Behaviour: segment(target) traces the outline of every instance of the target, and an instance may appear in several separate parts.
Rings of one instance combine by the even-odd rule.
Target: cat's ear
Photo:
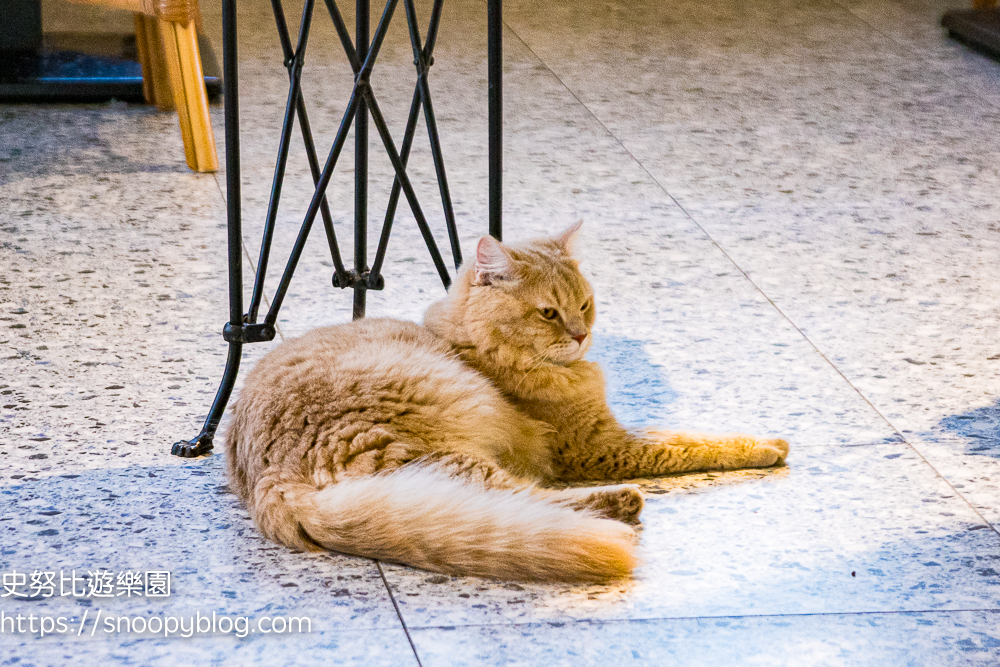
[[[556,237],[557,243],[567,255],[573,255],[576,241],[579,231],[584,221],[581,219]]]
[[[490,236],[484,236],[479,240],[476,251],[475,284],[482,285],[489,285],[498,280],[509,280],[512,276],[513,268],[510,256],[502,244]]]

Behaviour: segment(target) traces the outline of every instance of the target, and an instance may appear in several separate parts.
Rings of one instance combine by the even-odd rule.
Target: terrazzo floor
[[[611,402],[624,422],[779,434],[793,444],[787,467],[644,480],[643,564],[631,580],[608,586],[530,585],[441,576],[353,557],[296,553],[262,539],[226,485],[223,453],[188,461],[169,456],[170,443],[195,435],[217,388],[226,353],[225,174],[199,175],[186,170],[175,116],[131,104],[0,106],[0,613],[0,665],[758,665],[1000,665],[1000,193],[1000,64],[949,40],[938,26],[944,0],[675,0],[505,2],[505,237],[515,239],[548,233],[584,218],[582,265],[595,286],[599,316],[591,357],[606,365]],[[463,249],[468,254],[487,225],[485,1],[448,0],[430,79]],[[248,281],[256,264],[287,87],[268,1],[239,2],[245,271]],[[443,291],[406,205],[401,205],[385,265],[386,289],[368,294],[368,314],[416,319]],[[316,229],[280,314],[278,341],[246,347],[244,368],[284,338],[350,318],[350,295],[330,287],[332,263]],[[316,11],[303,86],[320,152],[326,152],[349,96],[351,78],[322,3]],[[412,55],[399,9],[372,83],[398,142],[413,88]],[[266,295],[270,297],[312,191],[304,152],[296,138],[292,147]],[[425,132],[420,128],[408,170],[442,249],[446,242]],[[129,29],[131,17],[45,0],[46,29]],[[329,191],[334,218],[349,258],[353,155],[349,141]],[[85,592],[84,574],[170,572],[169,597],[132,596],[126,579]],[[392,177],[372,132],[371,209],[373,248]],[[120,621],[214,616],[215,631],[129,632]],[[67,631],[12,630],[15,615],[66,619]],[[206,30],[221,55],[220,4],[202,2]],[[34,573],[55,573],[53,595],[28,591]],[[312,632],[265,632],[293,618],[309,618]],[[212,117],[223,156],[222,107]],[[225,632],[221,617],[250,619]],[[286,8],[294,31],[300,5]]]

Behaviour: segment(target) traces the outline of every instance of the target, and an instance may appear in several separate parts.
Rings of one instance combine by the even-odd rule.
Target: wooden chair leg
[[[181,71],[184,84],[198,164],[198,171],[215,172],[219,168],[216,146],[212,127],[206,88],[198,43],[198,37],[195,20],[184,26],[178,26],[178,53],[180,57]]]
[[[137,56],[142,69],[143,89],[143,94],[146,104],[155,104],[155,90],[153,82],[153,55],[150,50],[150,45],[146,30],[144,15],[136,12],[133,16],[135,29]]]
[[[135,19],[137,43],[143,75],[143,89],[148,103],[154,104],[162,111],[172,111],[175,107],[175,103],[169,75],[167,70],[166,57],[162,39],[155,18],[136,13]]]
[[[157,19],[160,38],[164,47],[165,59],[184,144],[187,163],[192,170],[203,172],[213,172],[218,170],[218,160],[208,107],[207,93],[198,49],[195,22],[191,21],[184,25]]]

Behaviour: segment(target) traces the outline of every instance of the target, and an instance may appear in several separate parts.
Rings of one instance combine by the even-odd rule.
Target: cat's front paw
[[[764,445],[774,448],[781,452],[780,462],[784,462],[789,452],[789,443],[783,439],[770,439],[764,441]]]
[[[750,467],[768,467],[778,465],[783,465],[790,449],[788,442],[782,439],[768,439],[766,440],[759,440],[752,448],[749,454],[751,459]]]

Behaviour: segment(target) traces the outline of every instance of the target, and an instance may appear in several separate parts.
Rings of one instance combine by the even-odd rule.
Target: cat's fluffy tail
[[[431,466],[412,466],[384,475],[340,481],[321,490],[304,483],[280,483],[271,488],[255,513],[259,527],[273,539],[303,549],[325,549],[404,564],[450,575],[471,575],[509,580],[567,582],[600,582],[626,577],[636,565],[634,531],[627,525],[545,500],[525,490],[488,490],[454,479]]]

